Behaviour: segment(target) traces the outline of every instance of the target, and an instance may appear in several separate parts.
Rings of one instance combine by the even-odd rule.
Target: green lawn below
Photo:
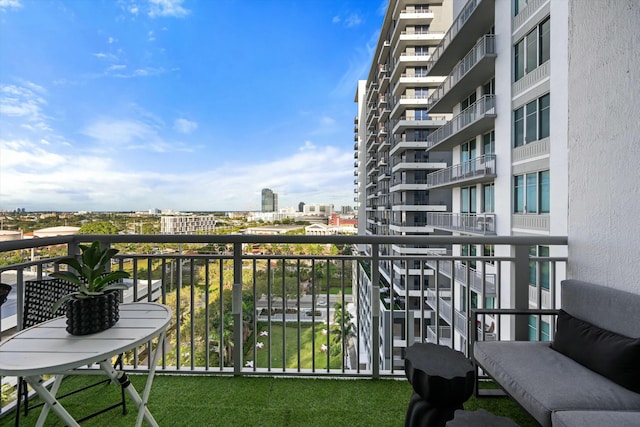
[[[405,413],[412,391],[410,384],[404,379],[333,379],[203,376],[180,376],[156,375],[148,405],[159,426],[320,426],[403,426]],[[62,403],[75,417],[80,417],[119,399],[119,387],[108,385],[94,388],[64,399]],[[487,398],[477,399],[472,397],[465,405],[465,409],[473,410],[483,408],[495,414],[510,417],[522,427],[537,425],[509,398]],[[81,423],[83,427],[97,426],[128,427],[135,424],[136,411],[129,401],[128,414],[123,416],[120,408]],[[63,382],[61,391],[94,381],[95,377],[77,377],[70,377]],[[26,417],[21,417],[21,426],[34,426],[41,409],[37,408]],[[146,375],[130,375],[137,390],[143,390]],[[10,414],[0,420],[0,427],[14,426],[14,415]],[[54,427],[64,425],[52,412],[45,425]]]

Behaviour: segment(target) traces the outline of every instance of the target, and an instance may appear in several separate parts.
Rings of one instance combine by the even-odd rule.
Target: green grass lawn
[[[156,375],[148,405],[159,426],[328,426],[403,426],[406,408],[412,393],[411,385],[405,380],[381,379],[325,379],[295,378]],[[94,388],[64,399],[63,404],[73,416],[80,417],[119,399],[119,387],[108,385]],[[472,410],[482,408],[498,415],[508,416],[524,427],[537,425],[509,398],[471,398],[464,408]],[[135,425],[136,411],[130,404],[128,414],[124,417],[119,408],[84,422],[82,427],[121,427]],[[75,376],[64,381],[61,391],[89,382],[95,381],[95,377],[83,377]],[[25,418],[21,416],[21,426],[34,426],[41,409],[36,409]],[[138,390],[144,389],[145,375],[131,375],[132,381]],[[14,426],[14,417],[12,413],[0,420],[0,427]],[[64,425],[52,412],[45,425],[55,427]]]
[[[315,351],[313,346],[312,337],[314,333],[311,323],[301,325],[299,333],[301,345],[299,346],[297,326],[287,326],[283,332],[282,323],[272,323],[269,336],[264,337],[258,336],[257,341],[263,343],[264,347],[256,349],[256,359],[253,365],[260,368],[267,368],[269,361],[269,345],[271,345],[271,369],[283,368],[283,363],[290,369],[296,369],[298,365],[298,350],[300,346],[300,369],[311,369],[313,365],[313,360],[315,356],[315,369],[327,369],[327,357],[330,353],[331,347],[337,345],[332,343],[332,338],[328,330],[325,336],[321,330],[329,328],[322,322],[318,320],[315,324]],[[330,367],[336,369],[341,368],[342,355],[329,356]],[[254,356],[252,346],[245,356],[245,360],[253,360]],[[329,348],[326,352],[322,351],[321,346],[326,344],[329,335]],[[282,341],[286,338],[285,354],[284,355],[285,361],[283,362]],[[262,325],[258,332],[267,330],[266,325]],[[249,337],[249,341],[253,342],[253,337]]]

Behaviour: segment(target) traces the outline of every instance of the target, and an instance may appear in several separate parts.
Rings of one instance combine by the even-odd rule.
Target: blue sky
[[[266,186],[279,194],[279,207],[296,206],[299,202],[353,205],[353,119],[358,108],[354,102],[357,80],[367,77],[387,2],[383,0],[0,0],[0,209],[92,211],[167,209],[180,210],[260,210],[260,190]]]

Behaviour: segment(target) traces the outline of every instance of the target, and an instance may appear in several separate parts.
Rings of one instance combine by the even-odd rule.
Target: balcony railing
[[[444,81],[440,87],[435,90],[429,98],[429,104],[432,106],[440,100],[481,60],[487,56],[491,55],[495,55],[496,51],[495,46],[495,35],[484,35],[477,43],[454,68],[451,73]]]
[[[481,119],[488,115],[495,115],[495,95],[485,95],[472,104],[451,120],[446,123],[446,124],[427,136],[427,149],[431,149]]]
[[[464,232],[485,235],[496,235],[495,214],[489,214],[483,213],[479,214],[469,213],[454,213],[428,212],[427,222],[431,227],[449,231]]]
[[[476,182],[496,176],[496,163],[495,155],[491,154],[489,155],[483,155],[465,162],[431,173],[427,175],[427,188],[431,188],[458,185],[458,184]]]
[[[170,235],[77,235],[69,236],[0,242],[0,253],[7,258],[23,257],[23,261],[0,267],[0,281],[14,285],[14,305],[4,304],[0,326],[5,335],[20,329],[24,303],[23,293],[26,280],[44,279],[59,267],[54,262],[62,256],[79,253],[79,244],[96,240],[121,249],[112,267],[130,271],[133,287],[124,296],[126,300],[150,300],[169,305],[176,316],[169,328],[168,345],[162,355],[157,371],[167,373],[257,375],[312,375],[364,377],[396,376],[404,374],[391,360],[388,365],[380,354],[397,354],[416,341],[428,339],[428,326],[438,326],[434,316],[418,312],[412,298],[438,301],[437,311],[442,319],[441,328],[457,324],[455,332],[471,330],[455,312],[455,288],[433,288],[434,273],[427,264],[443,263],[438,251],[409,253],[387,252],[390,247],[440,247],[464,244],[506,246],[516,256],[490,257],[497,271],[515,270],[515,281],[507,273],[493,278],[497,292],[522,292],[529,296],[529,263],[547,262],[555,272],[555,263],[567,263],[565,258],[534,258],[529,255],[529,246],[542,245],[566,247],[567,237],[533,236],[500,237],[422,236]],[[402,296],[392,293],[386,297],[401,304],[385,306],[381,299],[382,269],[395,284],[394,270],[387,267],[396,262],[422,267],[409,273],[424,272],[422,289],[413,287]],[[126,356],[126,370],[144,372],[148,369],[143,348]],[[478,302],[491,295],[489,280],[484,278],[485,295],[479,295]],[[459,256],[445,258],[458,264],[471,258]],[[556,280],[552,280],[549,292],[554,294]],[[3,384],[13,384],[10,378],[2,378]],[[446,340],[445,329],[440,329],[440,336]],[[461,340],[449,340],[458,347]],[[456,276],[466,276],[464,272],[456,271]]]

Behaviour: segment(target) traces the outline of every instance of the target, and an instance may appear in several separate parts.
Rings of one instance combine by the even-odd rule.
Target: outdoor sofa
[[[565,427],[605,426],[609,427],[640,426],[640,295],[576,280],[566,280],[561,283],[561,309],[558,314],[553,342],[509,341],[478,341],[473,344],[474,362],[543,426]],[[475,314],[483,314],[481,309]]]

